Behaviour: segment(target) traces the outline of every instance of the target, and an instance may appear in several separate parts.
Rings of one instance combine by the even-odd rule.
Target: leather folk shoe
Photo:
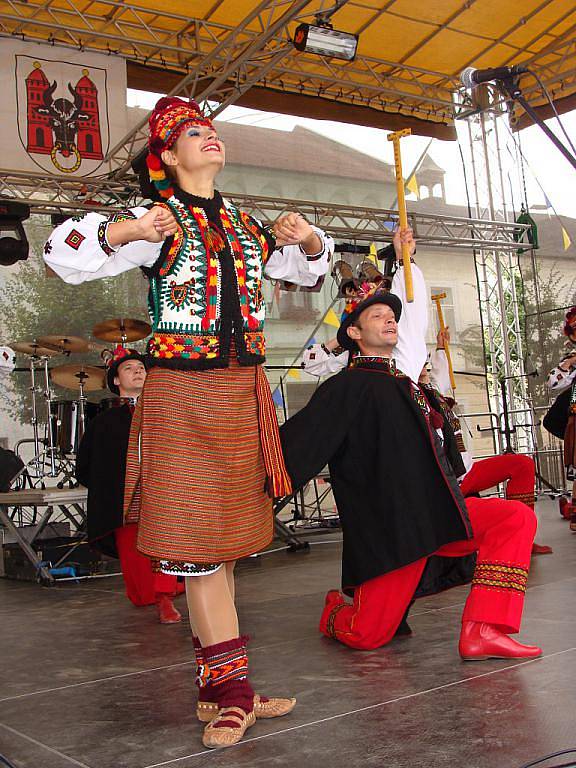
[[[179,611],[175,607],[172,600],[172,597],[166,594],[163,594],[158,597],[156,605],[158,610],[159,620],[161,624],[172,624],[181,622],[182,617]]]
[[[459,644],[459,653],[463,660],[468,661],[484,660],[492,658],[501,659],[513,659],[536,658],[542,655],[542,649],[536,646],[524,645],[487,623],[464,621],[462,627]]]
[[[267,719],[284,716],[290,713],[293,709],[296,703],[296,698],[269,698],[255,694],[254,699],[253,709],[256,719]],[[217,703],[210,702],[198,701],[196,710],[197,718],[202,722],[211,722],[218,715],[219,709]]]
[[[257,721],[254,712],[247,713],[239,707],[230,706],[219,710],[218,715],[205,726],[203,737],[203,743],[206,748],[223,748],[232,746],[240,741],[244,735],[245,731]]]

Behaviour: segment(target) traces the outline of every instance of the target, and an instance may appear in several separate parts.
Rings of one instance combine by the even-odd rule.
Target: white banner
[[[102,163],[109,149],[126,134],[126,61],[118,56],[87,53],[35,43],[3,39],[0,68],[3,96],[0,106],[0,131],[3,147],[0,167],[15,171],[42,171],[56,174],[82,176],[104,173],[109,169]]]

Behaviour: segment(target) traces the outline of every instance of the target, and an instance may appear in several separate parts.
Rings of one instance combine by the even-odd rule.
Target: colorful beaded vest
[[[270,242],[263,230],[252,218],[221,198],[218,192],[208,206],[194,204],[198,199],[181,193],[170,198],[165,205],[176,217],[178,228],[176,234],[166,243],[156,264],[145,272],[149,280],[149,310],[152,323],[152,337],[149,343],[149,358],[152,365],[181,368],[226,367],[232,333],[235,338],[236,353],[241,364],[257,364],[263,362],[265,353],[263,329],[265,308],[261,287],[263,268],[271,252]]]

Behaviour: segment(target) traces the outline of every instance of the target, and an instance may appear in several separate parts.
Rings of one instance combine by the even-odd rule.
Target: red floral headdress
[[[162,198],[167,199],[174,195],[170,180],[166,175],[161,157],[163,151],[172,148],[177,139],[186,127],[191,124],[213,127],[212,122],[203,115],[198,104],[194,101],[187,101],[174,97],[163,97],[157,102],[149,120],[149,134],[147,164],[150,178]]]

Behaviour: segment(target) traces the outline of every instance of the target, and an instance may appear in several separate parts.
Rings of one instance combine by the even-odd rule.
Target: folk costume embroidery
[[[376,356],[357,355],[351,361],[349,367],[352,369],[373,369],[385,374],[404,379],[409,383],[411,397],[418,406],[422,412],[427,421],[431,418],[432,411],[423,393],[396,365],[394,359],[385,358]],[[437,427],[436,422],[432,426]]]
[[[472,582],[472,587],[482,587],[490,589],[505,590],[509,590],[523,594],[526,592],[527,581],[528,577],[528,570],[517,565],[509,563],[485,562],[478,561]]]
[[[249,216],[221,200],[218,213],[222,228],[200,206],[188,205],[174,195],[165,205],[177,217],[178,229],[157,267],[147,271],[150,281],[149,308],[153,323],[153,336],[150,342],[149,353],[153,359],[212,360],[220,356],[223,317],[222,256],[226,251],[232,255],[237,297],[234,302],[239,306],[242,328],[234,327],[235,334],[241,331],[246,352],[260,362],[265,353],[263,329],[265,310],[261,286],[263,268],[271,252],[271,246],[264,233]]]

